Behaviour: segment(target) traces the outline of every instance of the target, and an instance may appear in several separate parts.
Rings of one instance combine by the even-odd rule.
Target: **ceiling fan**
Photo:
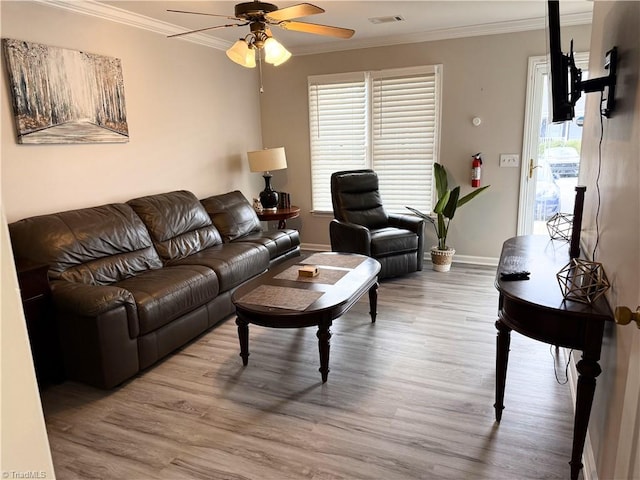
[[[234,23],[207,27],[171,35],[169,37],[177,37],[194,33],[223,28],[249,26],[251,32],[246,36],[238,40],[226,53],[231,60],[247,68],[252,68],[256,67],[255,54],[258,51],[258,59],[262,59],[260,51],[264,49],[264,60],[268,63],[278,66],[288,60],[292,55],[272,36],[269,26],[276,26],[286,30],[309,33],[347,39],[356,32],[351,29],[310,23],[292,20],[302,17],[323,13],[324,9],[308,3],[302,3],[280,9],[276,5],[255,0],[235,5],[234,16],[177,10],[166,10],[170,12],[201,15],[224,18],[240,23]]]

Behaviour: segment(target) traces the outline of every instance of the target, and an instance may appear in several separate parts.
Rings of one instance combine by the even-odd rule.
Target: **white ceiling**
[[[272,34],[294,54],[313,53],[421,41],[545,28],[546,0],[458,0],[370,1],[310,0],[313,4],[325,9],[324,13],[296,20],[355,29],[356,33],[351,39],[345,40],[272,28]],[[49,4],[87,13],[96,12],[101,16],[136,25],[165,35],[233,22],[222,18],[166,12],[171,9],[210,13],[233,16],[235,2],[225,1],[162,0],[132,1],[127,0],[105,1],[49,0]],[[169,41],[189,40],[219,48],[226,48],[249,32],[249,26],[238,28],[223,28],[177,38]],[[563,25],[590,23],[593,4],[590,0],[561,0],[560,7]],[[368,18],[401,15],[405,21],[376,25],[370,22]],[[276,5],[281,8],[300,3],[295,1],[277,1]]]

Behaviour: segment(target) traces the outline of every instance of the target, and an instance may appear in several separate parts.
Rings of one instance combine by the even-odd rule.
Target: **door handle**
[[[640,307],[639,305],[634,313],[629,307],[623,306],[617,306],[614,314],[616,323],[620,325],[626,325],[634,321],[636,322],[638,328],[640,329]]]
[[[534,160],[531,158],[529,161],[529,178],[530,180],[533,176],[534,169],[541,167],[538,165],[534,166]]]

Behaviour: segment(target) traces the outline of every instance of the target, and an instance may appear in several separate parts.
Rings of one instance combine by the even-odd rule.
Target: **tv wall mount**
[[[610,117],[615,108],[615,92],[617,68],[617,47],[614,46],[612,49],[606,52],[604,67],[608,71],[608,75],[592,79],[582,80],[582,70],[576,67],[573,51],[573,41],[571,41],[571,50],[570,55],[566,56],[568,69],[570,69],[572,82],[571,95],[571,102],[575,107],[575,104],[580,97],[582,92],[588,93],[599,92],[603,92],[602,103],[600,109],[602,115],[608,118]]]

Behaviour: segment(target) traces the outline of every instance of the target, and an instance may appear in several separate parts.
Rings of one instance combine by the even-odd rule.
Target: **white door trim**
[[[529,56],[528,65],[527,85],[521,168],[517,226],[517,235],[524,235],[533,233],[533,206],[535,194],[535,175],[529,180],[529,165],[531,158],[537,164],[539,136],[539,127],[541,122],[543,85],[544,77],[548,69],[548,61],[547,56]],[[574,54],[576,64],[583,69],[588,67],[588,53],[581,52]]]
[[[542,96],[542,86],[543,76],[547,69],[547,56],[541,56],[529,57],[528,66],[528,74],[523,141],[523,146],[520,179],[520,192],[517,227],[517,235],[532,234],[533,216],[533,210],[532,206],[536,189],[530,187],[529,176],[528,172],[530,159],[534,158],[533,154],[537,152],[538,142],[537,127],[540,123]]]

